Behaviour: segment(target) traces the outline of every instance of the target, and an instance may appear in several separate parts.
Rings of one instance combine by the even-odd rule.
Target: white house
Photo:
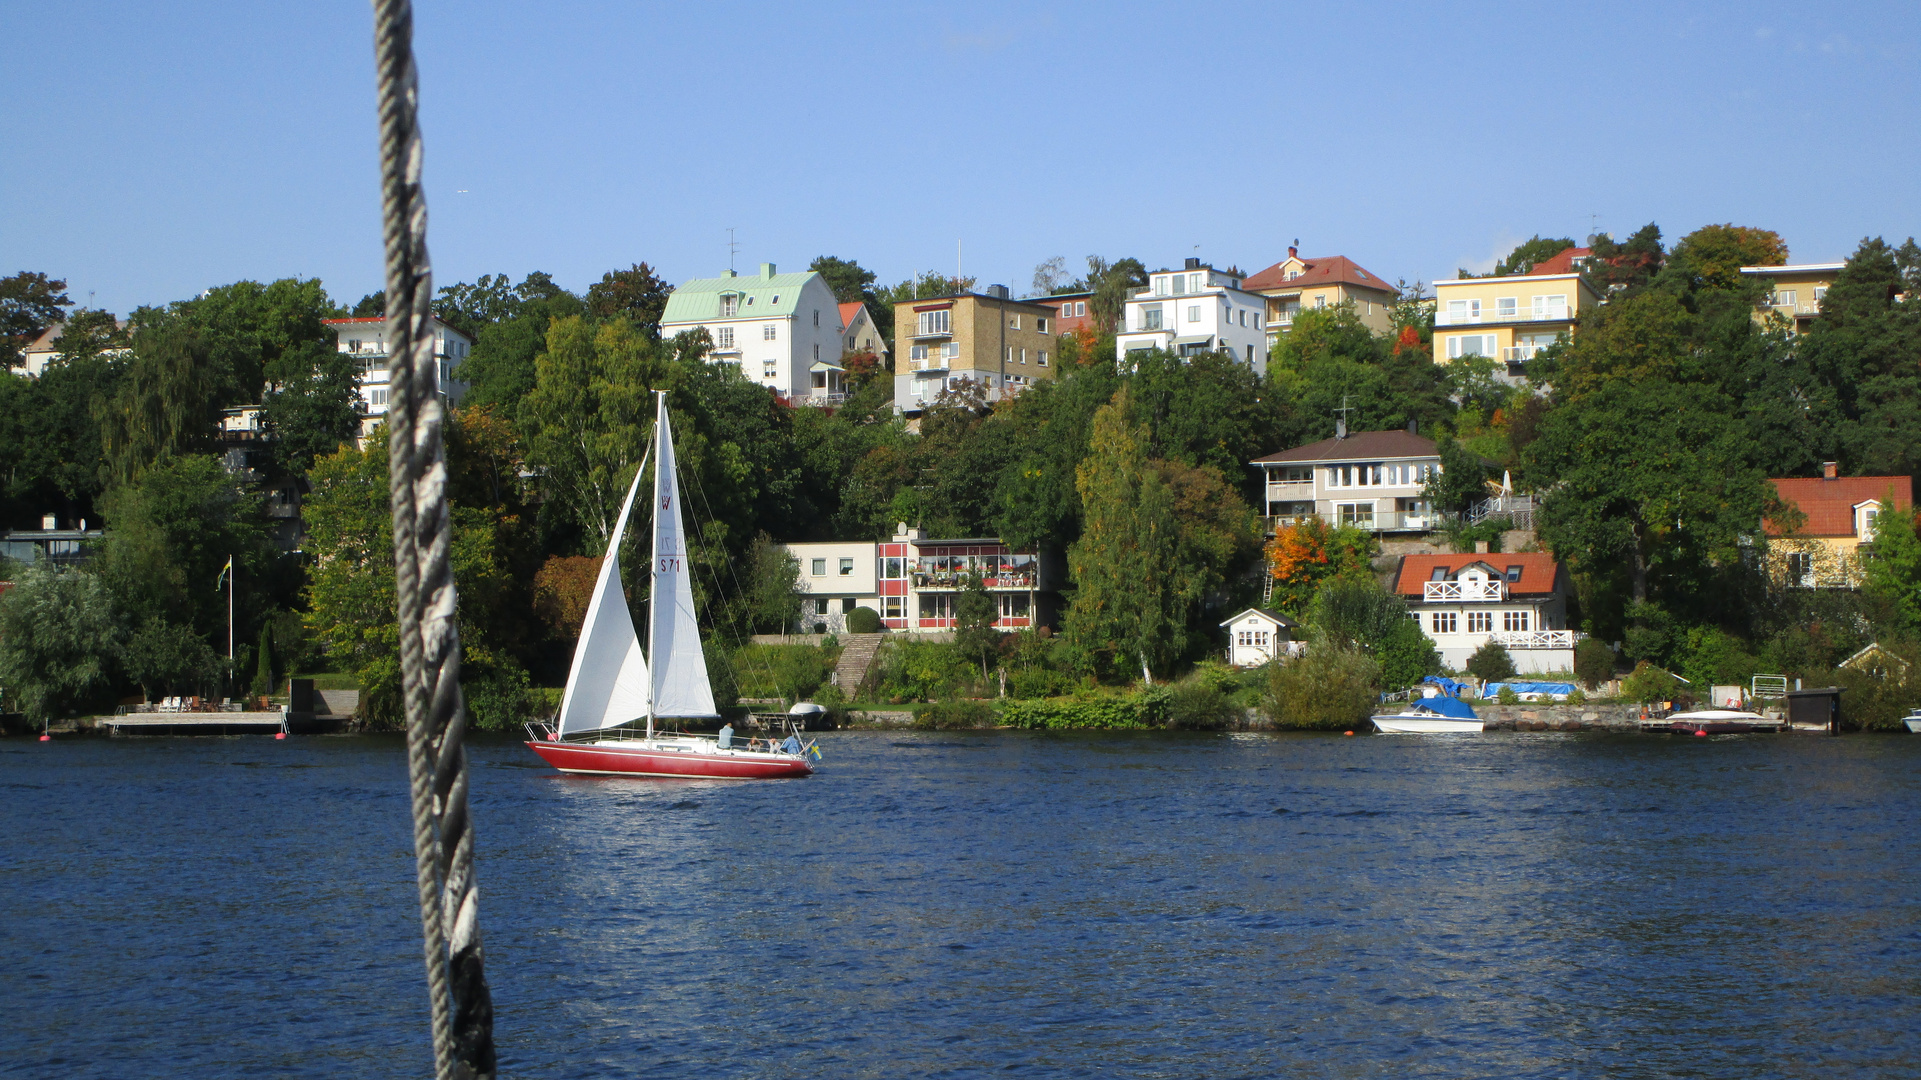
[[[1033,552],[1016,551],[997,538],[927,538],[921,529],[900,524],[890,540],[799,542],[782,545],[799,563],[798,589],[802,594],[801,631],[824,627],[826,632],[843,633],[846,615],[859,606],[875,610],[888,630],[926,633],[951,632],[956,624],[956,600],[972,574],[979,574],[998,607],[997,628],[1014,631],[1048,623],[1057,606],[1059,584],[1053,580],[1054,569]]]
[[[1190,257],[1181,271],[1157,271],[1150,275],[1149,284],[1128,299],[1117,341],[1117,359],[1124,364],[1130,352],[1158,349],[1184,356],[1215,350],[1228,351],[1265,374],[1268,344],[1264,324],[1266,298],[1243,289],[1241,277],[1218,271]]]
[[[866,304],[857,301],[838,305],[842,328],[842,353],[873,353],[881,362],[884,369],[890,351],[889,344],[876,325]]]
[[[60,349],[59,342],[64,330],[64,323],[55,323],[21,351],[22,363],[19,373],[29,377],[36,378],[43,374],[49,364],[59,357]],[[119,357],[127,355],[131,350],[124,347],[104,350],[101,355],[108,357]],[[129,324],[126,319],[115,319],[116,325],[123,332]]]
[[[1424,495],[1424,484],[1442,470],[1435,443],[1407,429],[1348,433],[1338,424],[1336,437],[1250,461],[1265,473],[1265,512],[1271,528],[1290,526],[1313,514],[1331,523],[1384,532],[1433,530],[1439,523]]]
[[[1265,609],[1249,608],[1219,625],[1229,633],[1228,664],[1237,667],[1258,667],[1282,655],[1298,655],[1302,643],[1292,640],[1292,632],[1299,624],[1285,616]]]
[[[1395,587],[1424,633],[1433,641],[1445,665],[1459,670],[1473,653],[1490,640],[1506,648],[1520,674],[1573,671],[1575,643],[1584,636],[1567,627],[1567,599],[1571,590],[1566,571],[1547,553],[1410,554],[1402,559]]]
[[[704,327],[712,339],[711,360],[735,364],[748,379],[798,403],[812,397],[819,373],[821,397],[838,392],[839,379],[827,377],[839,371],[843,350],[840,308],[831,289],[817,271],[779,275],[773,263],[762,263],[756,276],[743,277],[730,270],[720,277],[689,280],[670,295],[659,327],[663,338]]]
[[[383,316],[330,319],[323,322],[336,334],[338,351],[354,356],[358,362],[356,380],[363,406],[362,437],[371,432],[387,411],[389,394],[388,377],[387,319]],[[458,404],[468,385],[456,378],[458,366],[467,358],[473,340],[435,318],[430,321],[434,344],[436,384],[449,405]]]

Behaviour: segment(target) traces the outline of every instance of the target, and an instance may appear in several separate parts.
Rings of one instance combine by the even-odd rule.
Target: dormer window
[[[1431,571],[1430,581],[1442,581],[1446,580],[1448,573],[1448,568],[1443,565],[1438,565]]]
[[[738,314],[739,300],[739,295],[728,294],[720,297],[720,310],[719,317],[724,318],[734,317]]]
[[[1859,522],[1857,529],[1857,533],[1861,542],[1866,543],[1871,542],[1874,538],[1874,525],[1879,512],[1879,504],[1871,503],[1863,506],[1858,510]]]
[[[1505,576],[1507,582],[1511,583],[1515,583],[1519,581],[1522,573],[1522,567],[1518,565],[1510,565],[1506,567]]]

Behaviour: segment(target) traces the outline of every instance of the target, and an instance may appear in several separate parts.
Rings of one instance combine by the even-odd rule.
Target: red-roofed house
[[[1796,509],[1805,520],[1790,533],[1772,519],[1763,525],[1770,539],[1768,562],[1775,576],[1791,584],[1806,587],[1853,587],[1859,584],[1861,548],[1873,542],[1875,520],[1883,500],[1889,501],[1897,512],[1912,513],[1912,482],[1909,476],[1839,477],[1836,462],[1825,463],[1822,478],[1784,478],[1771,480],[1781,498]]]
[[[883,368],[889,351],[889,344],[877,328],[867,307],[860,302],[838,304],[842,328],[843,353],[872,353],[881,360]]]
[[[1567,627],[1567,598],[1571,592],[1567,572],[1547,553],[1420,554],[1404,556],[1396,578],[1395,591],[1408,603],[1411,614],[1439,651],[1443,664],[1456,669],[1463,667],[1470,656],[1491,639],[1506,648],[1520,674],[1573,671],[1574,646],[1582,635]]]
[[[1342,255],[1303,260],[1290,245],[1288,258],[1245,279],[1243,289],[1268,297],[1267,327],[1270,344],[1291,327],[1294,314],[1301,310],[1333,307],[1343,302],[1352,302],[1357,316],[1374,332],[1384,334],[1390,330],[1389,312],[1399,295],[1396,288]]]

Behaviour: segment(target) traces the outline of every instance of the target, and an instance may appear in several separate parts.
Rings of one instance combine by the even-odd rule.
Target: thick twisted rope
[[[467,798],[468,775],[463,743],[465,716],[460,690],[456,596],[448,558],[450,528],[442,431],[443,409],[438,390],[431,316],[432,276],[425,240],[427,211],[421,182],[422,146],[417,121],[417,78],[412,49],[411,4],[406,0],[374,0],[389,362],[389,460],[402,690],[405,708],[419,899],[432,1012],[436,1073],[440,1080],[493,1077],[492,1003],[484,975]]]

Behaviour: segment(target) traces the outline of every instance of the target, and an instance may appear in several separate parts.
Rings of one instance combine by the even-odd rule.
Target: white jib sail
[[[657,391],[657,416],[652,597],[649,606],[649,634],[654,716],[688,718],[717,716],[694,611],[688,556],[677,481],[677,464],[664,393]]]
[[[600,730],[647,716],[648,670],[624,596],[618,552],[645,469],[645,461],[633,480],[608,545],[572,661],[558,720],[558,733],[563,736],[573,732]]]

